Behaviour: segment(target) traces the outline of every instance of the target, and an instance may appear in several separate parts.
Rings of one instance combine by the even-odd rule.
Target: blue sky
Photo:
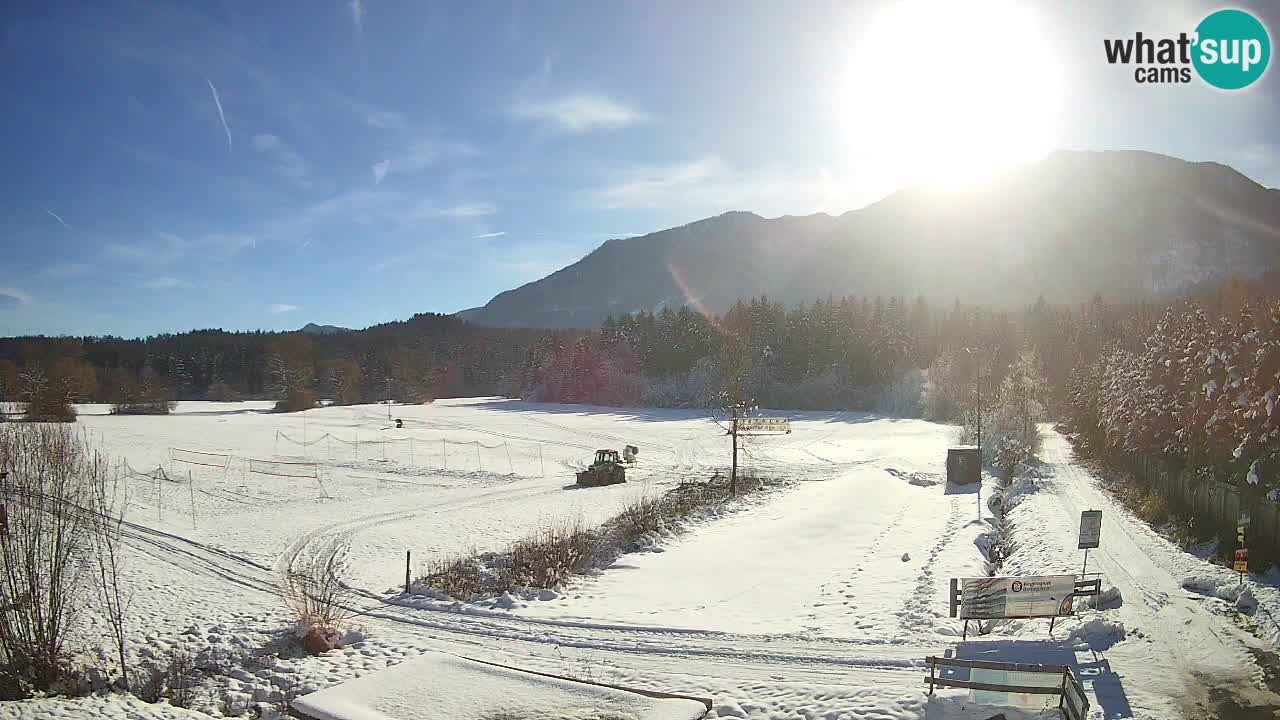
[[[1148,5],[1038,3],[1018,8],[1040,29],[1033,37],[988,21],[957,38],[955,20],[935,19],[924,50],[909,37],[886,38],[880,20],[902,3],[583,2],[224,2],[10,3],[0,22],[0,333],[147,335],[203,327],[286,329],[314,322],[360,327],[425,311],[456,312],[569,264],[609,238],[646,233],[738,208],[770,216],[854,210],[908,182],[966,164],[970,155],[934,162],[988,129],[996,142],[1034,126],[1026,147],[1135,148],[1230,164],[1266,185],[1280,187],[1280,92],[1274,69],[1246,92],[1226,93],[1192,85],[1143,86],[1103,59],[1102,38],[1189,30],[1214,4],[1164,2]],[[1274,9],[1261,11],[1270,28],[1280,27]],[[917,9],[908,24],[934,17]]]

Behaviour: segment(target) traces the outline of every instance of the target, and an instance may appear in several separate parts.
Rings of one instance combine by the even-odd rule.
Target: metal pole
[[[538,445],[538,449],[540,465],[541,473],[544,480],[545,478],[545,467],[543,459],[543,455],[541,445]]]
[[[731,480],[730,486],[731,494],[736,497],[736,489],[738,454],[738,408],[735,404],[733,408],[732,433],[732,457]]]
[[[196,530],[196,509],[194,503],[194,490],[192,474],[190,470],[188,471],[189,487],[189,492],[192,511],[192,516],[193,530]]]
[[[982,476],[982,469],[984,462],[982,446],[982,408],[981,385],[981,368],[980,359],[975,356],[977,372],[975,381],[977,397],[977,443],[979,451],[979,480],[977,490],[977,520],[981,523],[982,515],[982,503],[981,498]]]
[[[1087,563],[1089,548],[1084,548],[1084,559],[1082,567],[1081,578],[1083,581],[1085,574],[1086,576]]]
[[[443,460],[443,469],[447,469],[447,438],[442,438]]]
[[[406,559],[405,582],[405,593],[406,595],[410,593],[410,588],[411,580],[410,576],[411,558],[411,551],[406,549]]]

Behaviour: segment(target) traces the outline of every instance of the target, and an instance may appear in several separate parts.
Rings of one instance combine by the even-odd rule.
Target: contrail
[[[45,212],[51,216],[65,228],[70,230],[71,228],[67,222],[59,215],[48,208],[42,206],[42,208]]]
[[[220,100],[218,91],[212,82],[207,78],[205,79],[209,87],[223,127],[226,134],[226,138],[229,150],[232,150],[232,139],[231,135]]]

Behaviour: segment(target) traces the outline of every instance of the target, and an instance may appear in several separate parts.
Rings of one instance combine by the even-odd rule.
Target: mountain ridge
[[[737,300],[762,294],[791,304],[829,295],[904,295],[1002,305],[1027,303],[1042,295],[1051,301],[1076,302],[1098,293],[1114,297],[1159,296],[1235,275],[1255,277],[1280,265],[1280,190],[1267,188],[1227,165],[1215,162],[1192,162],[1145,151],[1055,151],[1039,161],[1012,169],[991,180],[953,191],[909,186],[861,208],[833,216],[824,213],[767,219],[749,211],[733,211],[641,236],[607,240],[578,261],[537,280],[500,293],[483,306],[458,313],[461,318],[480,324],[510,327],[593,327],[607,316],[688,304],[720,313]]]

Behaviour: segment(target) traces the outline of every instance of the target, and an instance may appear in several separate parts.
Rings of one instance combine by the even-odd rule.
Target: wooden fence
[[[1193,518],[1197,523],[1223,535],[1233,536],[1243,510],[1251,519],[1247,543],[1250,548],[1265,552],[1274,558],[1280,558],[1280,503],[1267,499],[1263,491],[1252,486],[1237,485],[1202,477],[1196,477],[1191,470],[1182,468],[1178,463],[1160,457],[1138,456],[1112,460],[1114,464],[1128,469],[1141,481],[1165,498],[1171,509],[1180,514]]]

